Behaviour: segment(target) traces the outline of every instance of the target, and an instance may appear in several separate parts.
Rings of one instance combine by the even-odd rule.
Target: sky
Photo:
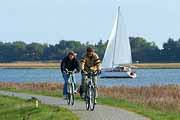
[[[167,41],[170,37],[176,40],[180,37],[180,12],[180,0],[0,0],[0,41],[6,42],[19,41],[24,41],[28,43],[35,42],[54,44],[58,43],[61,39],[68,40],[79,40],[83,42],[87,42],[94,43],[101,39],[105,41],[109,38],[114,22],[117,11],[117,7],[120,6],[121,8],[121,13],[126,26],[126,30],[129,36],[139,37],[143,37],[149,41],[153,41],[160,47],[162,47],[162,44]]]

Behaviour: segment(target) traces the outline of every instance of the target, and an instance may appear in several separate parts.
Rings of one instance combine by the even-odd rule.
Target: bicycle
[[[93,78],[97,76],[98,75],[96,70],[96,72],[95,72],[91,70],[91,71],[85,74],[87,77],[87,82],[86,91],[85,98],[86,106],[86,110],[90,110],[93,111],[95,107],[96,103],[95,104],[96,98],[96,90],[95,85],[93,81]]]
[[[76,72],[72,71],[68,71],[66,68],[66,71],[69,76],[68,82],[67,85],[67,101],[68,105],[74,105],[74,101],[75,95],[74,96],[75,88],[75,83],[73,74]]]

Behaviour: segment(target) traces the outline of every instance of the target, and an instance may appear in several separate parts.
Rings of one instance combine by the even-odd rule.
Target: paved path
[[[103,105],[97,105],[95,109],[95,111],[86,111],[85,106],[85,102],[75,101],[76,102],[74,106],[68,106],[66,102],[66,101],[62,100],[64,99],[53,97],[37,95],[33,95],[21,93],[10,92],[4,91],[0,91],[0,94],[10,96],[15,96],[24,99],[30,99],[31,97],[35,97],[41,101],[42,103],[52,105],[63,107],[70,109],[71,111],[79,116],[81,120],[150,120],[142,116],[135,114],[135,113],[124,110],[117,108],[115,108]]]

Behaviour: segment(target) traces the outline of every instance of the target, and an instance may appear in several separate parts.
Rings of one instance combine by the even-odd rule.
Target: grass
[[[18,61],[20,62],[4,63],[0,63],[0,68],[46,68],[44,69],[49,68],[59,68],[60,63],[58,61],[40,62],[42,61],[37,62],[39,61],[31,62],[24,62]],[[178,69],[176,68],[180,69],[180,63],[141,63],[137,64],[133,64],[131,65],[136,67],[134,68],[153,69]]]
[[[153,107],[143,105],[141,104],[130,102],[127,100],[111,98],[112,97],[105,97],[103,98],[99,98],[98,102],[101,104],[109,105],[110,106],[122,108],[127,110],[130,111],[140,114],[146,117],[151,119],[152,120],[180,120],[180,114],[177,112],[167,112],[152,108]]]
[[[44,69],[49,68],[59,68],[59,65],[61,65],[57,62],[13,62],[11,63],[0,63],[0,68],[26,68],[27,69],[32,68],[36,69],[37,68],[43,68],[41,69],[46,68]]]
[[[0,89],[2,90],[6,90],[18,92],[22,92],[31,93],[31,94],[33,93],[41,95],[44,95],[58,97],[60,97],[64,96],[62,94],[63,85],[62,84],[52,83],[37,83],[39,84],[33,83],[14,83],[0,82]]]
[[[167,112],[171,111],[174,112],[178,112],[180,113],[180,92],[180,86],[176,85],[160,86],[159,86],[153,85],[155,86],[145,87],[127,87],[123,86],[117,87],[113,87],[109,88],[103,87],[99,89],[99,94],[100,92],[101,96],[108,96],[112,98],[119,99],[124,99],[129,101],[133,103],[136,103],[151,107],[152,108],[162,111]]]
[[[35,105],[33,100],[26,101],[24,100],[13,97],[9,97],[0,95],[0,120],[77,120],[79,119],[76,115],[64,108],[54,107],[46,105],[40,104],[39,108],[35,108]]]
[[[128,110],[145,116],[152,119],[153,120],[180,120],[180,101],[179,103],[180,97],[180,86],[174,85],[171,85],[167,86],[160,86],[142,87],[138,87],[134,88],[122,86],[118,87],[110,87],[112,88],[101,87],[97,90],[99,94],[98,103],[107,105],[115,107],[119,107]],[[62,89],[62,84],[52,83],[42,83],[34,84],[6,83],[0,83],[0,89],[1,89],[18,92],[23,92],[36,94],[49,95],[47,96],[62,97],[62,92],[58,89]]]

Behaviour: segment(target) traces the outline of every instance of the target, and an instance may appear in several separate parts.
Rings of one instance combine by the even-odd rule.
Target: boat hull
[[[102,74],[101,72],[100,78],[136,78],[136,74],[135,73],[132,75],[131,76],[131,72],[121,72],[107,71],[102,71]]]

